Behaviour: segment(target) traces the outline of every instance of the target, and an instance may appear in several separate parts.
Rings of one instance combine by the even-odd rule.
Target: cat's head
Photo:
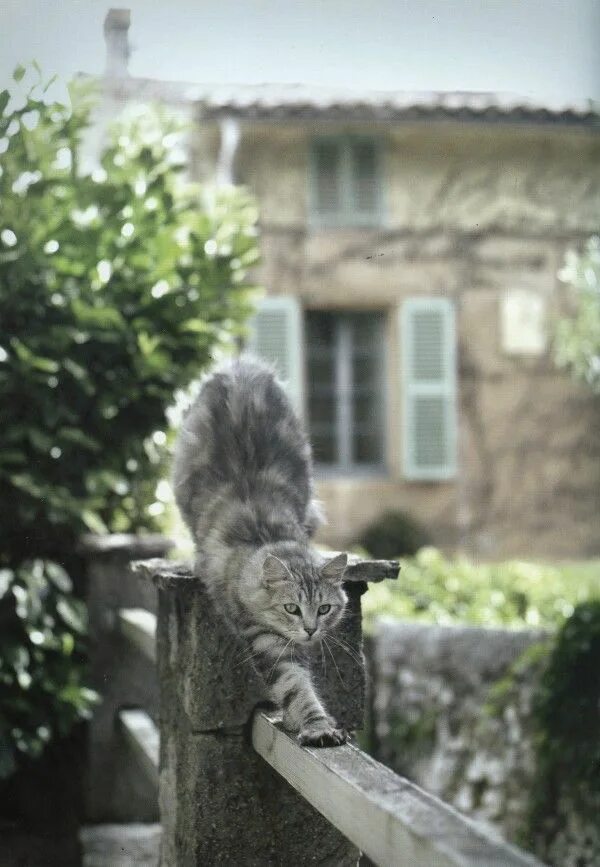
[[[343,614],[347,600],[342,584],[347,558],[346,553],[327,560],[318,560],[314,557],[280,556],[268,554],[263,561],[261,578],[262,600],[260,619],[264,624],[285,638],[299,644],[316,643],[336,626]]]

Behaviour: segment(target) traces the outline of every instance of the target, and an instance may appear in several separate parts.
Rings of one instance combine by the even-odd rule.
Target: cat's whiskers
[[[269,683],[274,672],[281,658],[286,650],[290,645],[292,643],[292,639],[289,639],[279,654],[269,673],[268,677],[266,679],[266,683]]]
[[[335,668],[337,672],[339,680],[343,686],[344,682],[338,667],[334,656],[324,635],[323,639],[325,646],[329,653],[333,662]]]
[[[241,659],[234,667],[235,670],[241,666],[250,662],[255,658],[262,655],[263,651],[260,650],[255,652],[248,654]]]
[[[330,634],[329,636],[334,643],[340,647],[351,659],[357,663],[362,666],[362,661],[356,652],[340,638]]]
[[[321,639],[319,643],[322,661],[322,668],[323,676],[326,677],[326,663],[325,656],[323,650],[323,639]]]

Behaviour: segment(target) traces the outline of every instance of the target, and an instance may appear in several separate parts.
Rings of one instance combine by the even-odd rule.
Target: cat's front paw
[[[298,735],[298,740],[301,746],[327,747],[338,746],[346,742],[348,735],[345,729],[337,727],[334,721],[323,719],[302,728]]]

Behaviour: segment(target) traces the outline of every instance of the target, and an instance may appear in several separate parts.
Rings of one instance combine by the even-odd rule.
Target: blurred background
[[[585,1],[358,3],[352,0],[196,3],[7,2],[0,9],[0,503],[0,862],[4,865],[157,863],[159,830],[156,782],[140,774],[114,724],[122,707],[137,706],[156,722],[158,685],[146,653],[126,642],[127,624],[151,626],[155,600],[131,577],[125,597],[121,581],[131,558],[162,555],[190,556],[191,548],[171,500],[169,455],[174,433],[200,373],[215,360],[246,347],[276,365],[313,442],[317,488],[329,520],[317,539],[324,546],[403,561],[400,581],[373,586],[363,600],[372,689],[363,747],[402,774],[555,866],[600,863],[600,744],[596,714],[600,695],[600,239],[600,3]]]

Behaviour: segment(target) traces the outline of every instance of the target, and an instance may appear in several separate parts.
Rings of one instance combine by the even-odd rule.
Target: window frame
[[[355,133],[317,135],[312,137],[309,148],[308,221],[311,226],[317,228],[380,227],[385,224],[385,215],[383,189],[384,149],[381,137],[367,134]],[[352,175],[352,158],[351,147],[358,143],[367,143],[374,146],[375,164],[374,191],[375,195],[375,207],[373,211],[358,211],[354,206],[354,183]],[[319,193],[319,182],[317,160],[317,148],[318,144],[335,144],[340,150],[340,158],[337,165],[337,175],[340,182],[341,206],[337,212],[325,214],[318,209]]]
[[[334,463],[319,461],[313,456],[315,474],[321,479],[347,477],[386,477],[388,473],[388,437],[387,424],[388,410],[387,379],[389,362],[387,340],[387,311],[358,309],[346,310],[312,309],[305,311],[305,317],[315,314],[325,314],[336,318],[336,335],[333,350],[334,379],[332,385],[335,407],[333,433],[338,460]],[[380,421],[381,460],[371,463],[358,463],[352,460],[354,427],[353,400],[355,394],[353,381],[350,402],[344,395],[340,396],[340,389],[347,389],[347,376],[352,377],[352,353],[354,346],[353,336],[348,347],[348,322],[354,314],[376,314],[381,324],[382,340],[375,345],[380,389],[377,396]],[[307,425],[311,442],[313,437],[310,421],[310,348],[308,340],[309,326],[305,322],[305,380],[307,384],[305,399]]]

